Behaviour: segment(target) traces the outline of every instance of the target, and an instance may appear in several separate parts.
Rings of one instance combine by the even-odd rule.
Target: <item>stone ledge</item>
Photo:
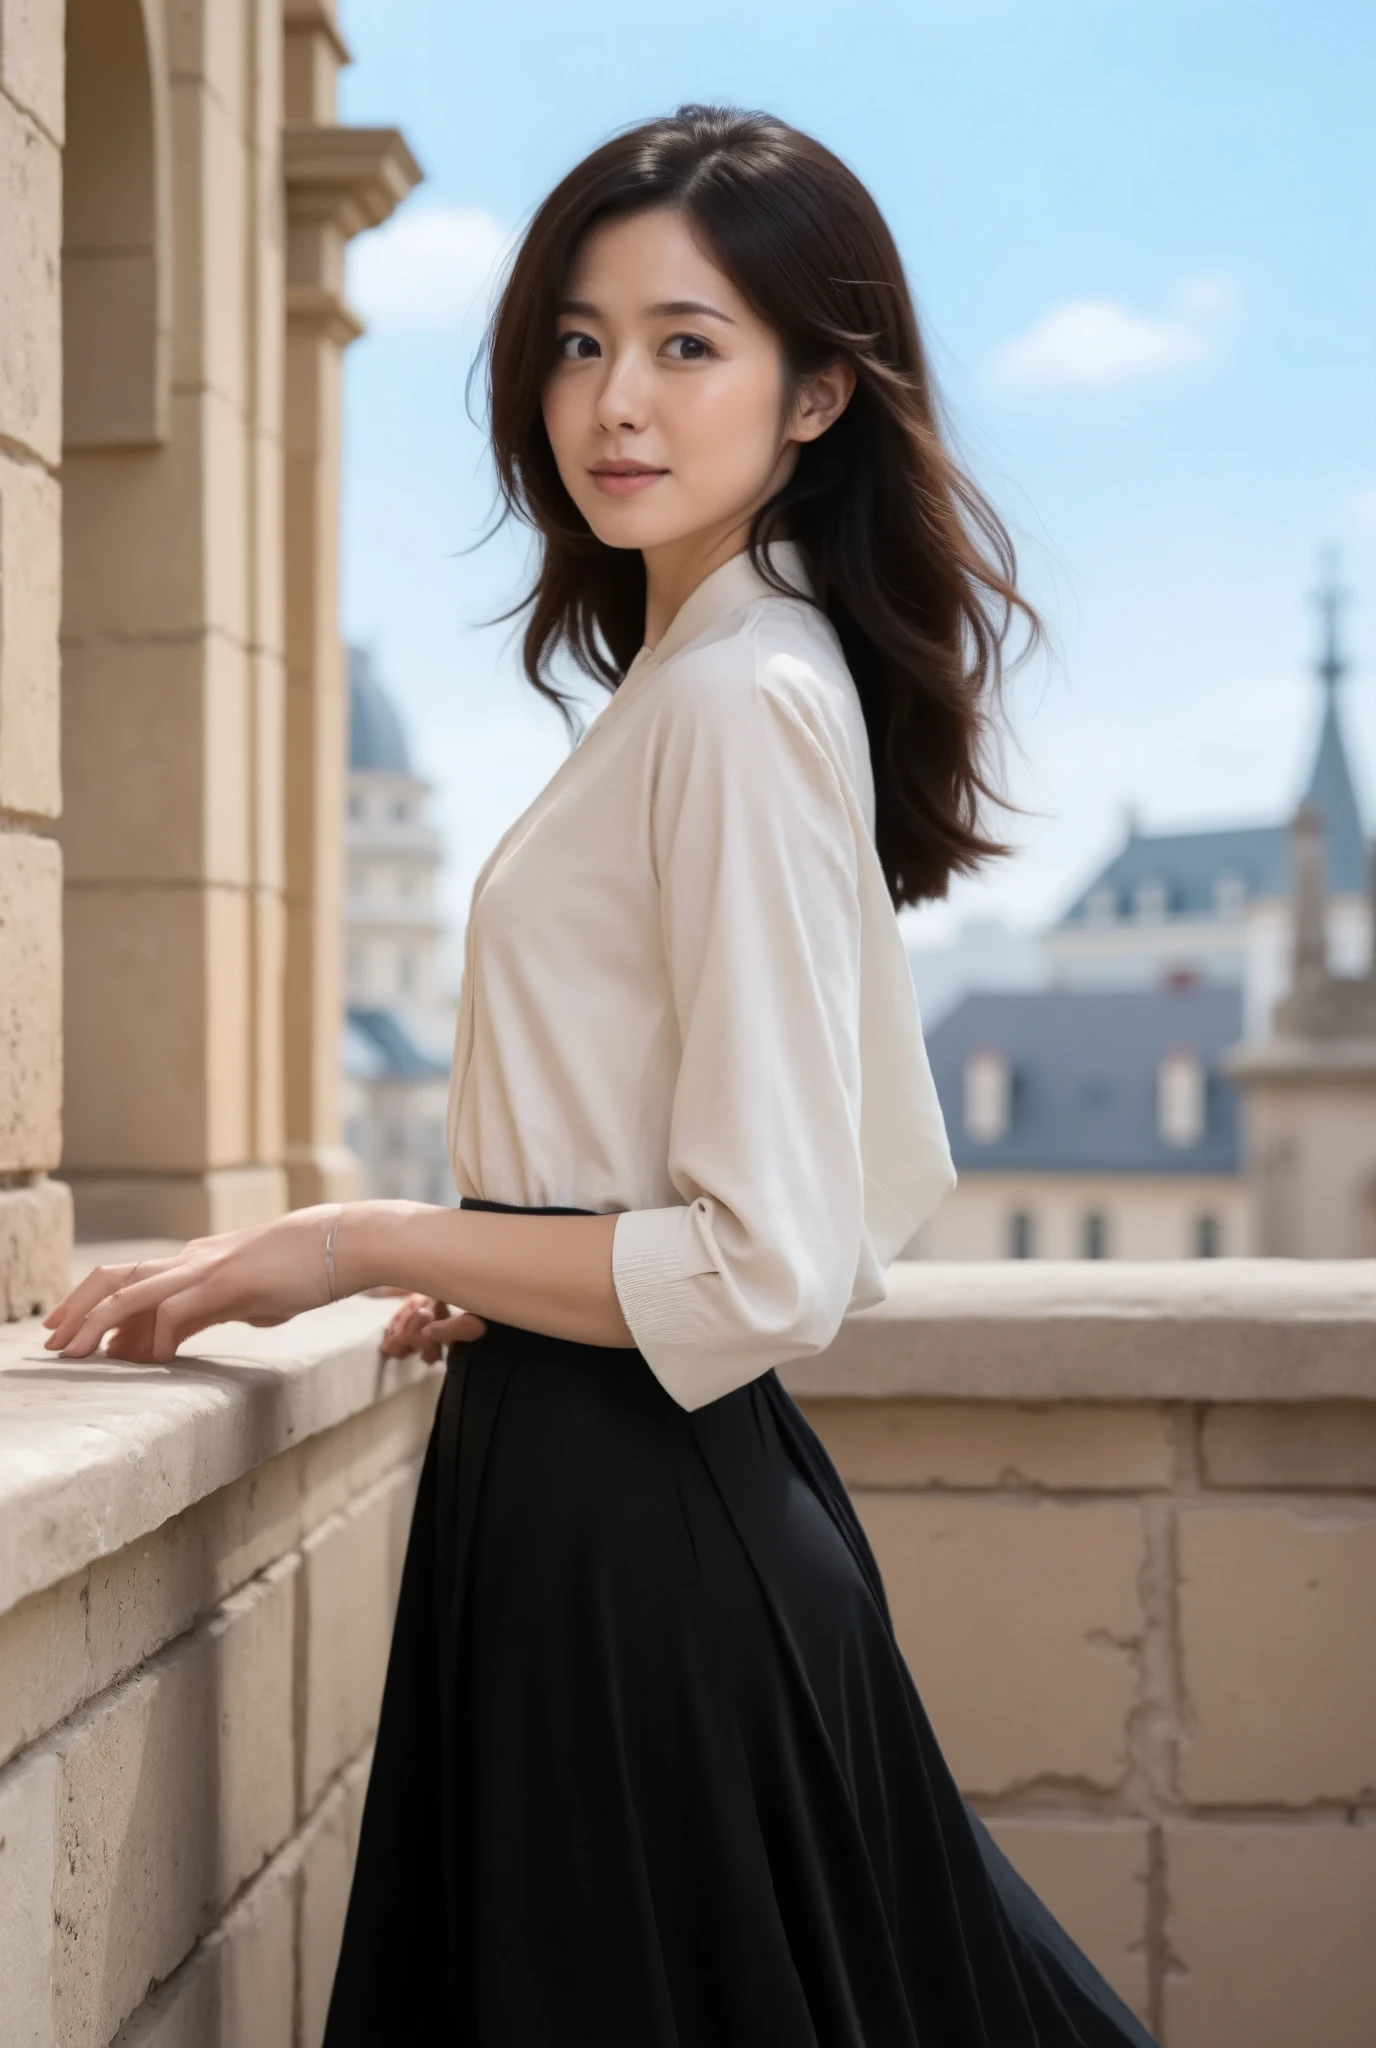
[[[127,1544],[281,1452],[345,1420],[435,1370],[416,1359],[382,1360],[378,1341],[392,1309],[387,1299],[357,1297],[305,1314],[273,1330],[229,1323],[201,1333],[171,1366],[124,1365],[107,1359],[62,1361],[43,1350],[43,1326],[36,1319],[0,1329],[0,1611]]]
[[[799,1399],[894,1398],[1012,1401],[1259,1402],[1376,1401],[1376,1260],[1231,1259],[1183,1262],[900,1262],[889,1269],[889,1299],[848,1319],[829,1350],[780,1369],[781,1380]]]

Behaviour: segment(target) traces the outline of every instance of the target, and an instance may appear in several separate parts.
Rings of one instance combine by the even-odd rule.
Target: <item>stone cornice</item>
[[[283,162],[289,220],[328,223],[347,238],[384,222],[424,175],[398,129],[321,125],[308,122],[287,122],[282,129]]]
[[[323,38],[329,45],[337,63],[342,67],[352,61],[351,53],[339,29],[332,6],[325,0],[285,0],[283,12],[283,27],[287,34],[314,34]]]

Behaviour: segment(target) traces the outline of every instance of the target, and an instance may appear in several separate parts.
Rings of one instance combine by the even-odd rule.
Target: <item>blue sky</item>
[[[445,907],[461,922],[474,870],[567,750],[561,724],[519,679],[507,629],[476,625],[518,591],[523,549],[512,535],[470,552],[491,507],[482,437],[465,416],[463,385],[496,252],[566,167],[615,127],[695,98],[765,107],[818,134],[867,180],[898,237],[964,456],[1015,532],[1028,591],[1053,626],[1056,658],[1024,670],[1013,686],[1009,786],[1033,814],[1006,823],[1021,850],[916,919],[914,936],[936,942],[967,912],[1044,920],[1115,841],[1128,803],[1150,824],[1278,814],[1295,796],[1316,717],[1311,592],[1322,542],[1342,545],[1354,672],[1344,697],[1369,824],[1376,807],[1376,29],[1367,0],[855,0],[706,0],[675,10],[626,1],[507,0],[499,7],[426,0],[343,0],[342,25],[357,62],[342,78],[342,119],[401,125],[428,177],[391,224],[353,245],[349,286],[371,329],[347,359],[344,596],[345,632],[370,642],[405,712],[450,850]]]

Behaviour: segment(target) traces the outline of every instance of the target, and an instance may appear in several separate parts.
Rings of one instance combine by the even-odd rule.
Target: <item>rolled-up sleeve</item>
[[[613,1279],[624,1316],[641,1352],[667,1391],[686,1410],[702,1407],[786,1360],[817,1352],[832,1341],[851,1301],[866,1250],[861,1130],[860,1007],[861,927],[855,823],[832,758],[804,716],[765,675],[727,676],[706,667],[680,676],[663,724],[651,805],[651,841],[659,891],[665,962],[682,1047],[669,1130],[668,1174],[682,1204],[621,1212],[613,1237]]]

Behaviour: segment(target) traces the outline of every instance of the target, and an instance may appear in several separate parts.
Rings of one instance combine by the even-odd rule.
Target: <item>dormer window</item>
[[[1110,886],[1101,884],[1090,890],[1085,903],[1085,915],[1088,922],[1098,924],[1110,923],[1115,917],[1118,905],[1116,891]]]
[[[1163,918],[1167,913],[1169,906],[1169,893],[1165,882],[1157,877],[1145,877],[1136,884],[1133,898],[1136,915],[1143,920],[1155,920]]]
[[[993,1143],[1004,1137],[1009,1127],[1011,1104],[1011,1070],[1006,1055],[996,1048],[976,1048],[968,1054],[964,1069],[964,1127],[967,1137],[978,1143]]]
[[[1221,915],[1236,915],[1243,909],[1246,899],[1246,880],[1237,870],[1223,870],[1215,877],[1213,893],[1215,910]]]
[[[1206,1079],[1203,1063],[1191,1048],[1169,1051],[1159,1063],[1157,1078],[1157,1117],[1158,1133],[1163,1143],[1176,1147],[1187,1147],[1197,1144],[1205,1133]]]

